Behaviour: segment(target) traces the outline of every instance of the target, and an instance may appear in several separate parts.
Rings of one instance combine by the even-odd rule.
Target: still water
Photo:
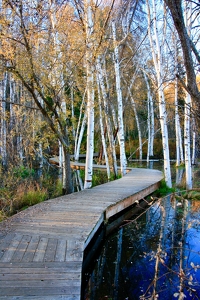
[[[141,210],[139,214],[133,216],[131,220],[127,220],[125,224],[120,226],[116,231],[107,237],[101,249],[99,256],[95,261],[94,266],[87,278],[88,280],[85,290],[83,299],[97,300],[104,299],[114,300],[155,299],[169,300],[170,299],[200,299],[200,200],[191,200],[183,198],[181,194],[177,197],[171,195],[158,200],[152,205],[145,210]],[[181,178],[177,176],[177,180]]]

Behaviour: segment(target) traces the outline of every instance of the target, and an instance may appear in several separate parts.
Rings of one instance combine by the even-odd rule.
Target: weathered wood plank
[[[66,255],[67,241],[62,239],[58,239],[56,252],[55,259],[56,262],[61,261],[59,262],[64,262],[65,260]]]
[[[11,264],[0,262],[0,267],[1,271],[8,272],[13,272],[13,274],[17,273],[18,272],[29,272],[31,268],[32,272],[41,272],[45,273],[52,272],[79,272],[82,266],[82,262],[78,261],[69,261],[67,262],[18,262],[14,262]]]
[[[6,298],[7,300],[7,296],[19,296],[23,295],[25,297],[30,297],[27,299],[31,300],[33,296],[40,296],[40,297],[44,296],[48,296],[52,297],[54,295],[62,295],[66,297],[67,295],[73,297],[71,296],[75,295],[79,296],[79,300],[80,298],[80,288],[77,284],[77,286],[64,286],[55,288],[53,287],[34,287],[36,288],[30,287],[24,287],[22,288],[18,286],[19,287],[5,287],[1,289],[1,297],[4,296],[6,296],[5,300]]]
[[[9,233],[5,236],[2,235],[1,237],[0,244],[0,261],[1,259],[4,254],[4,253],[7,249],[13,239],[15,235],[15,233]]]
[[[23,262],[30,262],[32,261],[39,242],[39,236],[32,236],[25,253],[24,254],[24,255],[22,259]]]
[[[29,243],[31,239],[31,236],[27,235],[24,235],[15,252],[12,257],[12,261],[21,261],[24,255],[24,253],[25,253]]]
[[[15,234],[15,235],[11,241],[9,245],[5,250],[3,256],[1,257],[1,261],[4,262],[10,262],[19,244],[22,239],[23,235],[19,234]]]
[[[17,274],[16,279],[17,282],[26,281],[24,280],[33,281],[38,281],[38,277],[39,279],[39,281],[43,281],[47,280],[50,282],[56,279],[57,280],[61,280],[76,281],[74,280],[80,281],[81,277],[80,273],[78,272],[74,273],[64,272],[59,272],[59,271],[52,273],[51,272],[41,273],[41,269],[36,273],[34,269],[34,274],[30,268],[29,271],[30,272],[22,273],[14,273]],[[12,282],[14,278],[13,273],[1,273],[0,276],[0,280],[2,283],[2,287],[3,285],[3,281],[6,281],[10,283]],[[30,281],[29,284],[30,286]]]
[[[47,248],[48,238],[47,238],[41,237],[43,238],[40,238],[37,249],[36,248],[35,254],[33,258],[33,261],[36,262],[41,262],[43,261],[46,249]]]
[[[49,238],[47,246],[44,257],[44,261],[54,261],[56,252],[57,244],[57,239]]]

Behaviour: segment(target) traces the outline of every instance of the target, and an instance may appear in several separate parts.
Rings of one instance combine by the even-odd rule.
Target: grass
[[[163,197],[167,195],[168,194],[175,192],[176,189],[174,188],[169,188],[164,180],[162,180],[160,185],[159,189],[155,191],[154,196],[159,197]]]

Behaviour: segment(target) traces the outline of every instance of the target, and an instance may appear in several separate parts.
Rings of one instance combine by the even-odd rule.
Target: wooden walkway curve
[[[142,169],[133,169],[127,175],[120,179],[86,190],[43,202],[27,209],[8,219],[0,224],[0,299],[59,300],[57,299],[69,300],[81,298],[81,286],[82,266],[84,250],[90,242],[100,225],[112,216],[139,200],[148,195],[158,188],[158,183],[163,177],[161,172],[156,170]]]

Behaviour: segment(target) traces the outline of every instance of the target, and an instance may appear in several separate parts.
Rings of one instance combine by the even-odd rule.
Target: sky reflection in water
[[[134,221],[121,228],[107,239],[103,247],[89,281],[85,299],[92,299],[96,300],[105,299],[113,299],[120,300],[127,299],[131,300],[138,299],[168,299],[200,299],[200,220],[199,216],[200,206],[200,201],[179,200],[169,196],[157,202],[138,218]]]

